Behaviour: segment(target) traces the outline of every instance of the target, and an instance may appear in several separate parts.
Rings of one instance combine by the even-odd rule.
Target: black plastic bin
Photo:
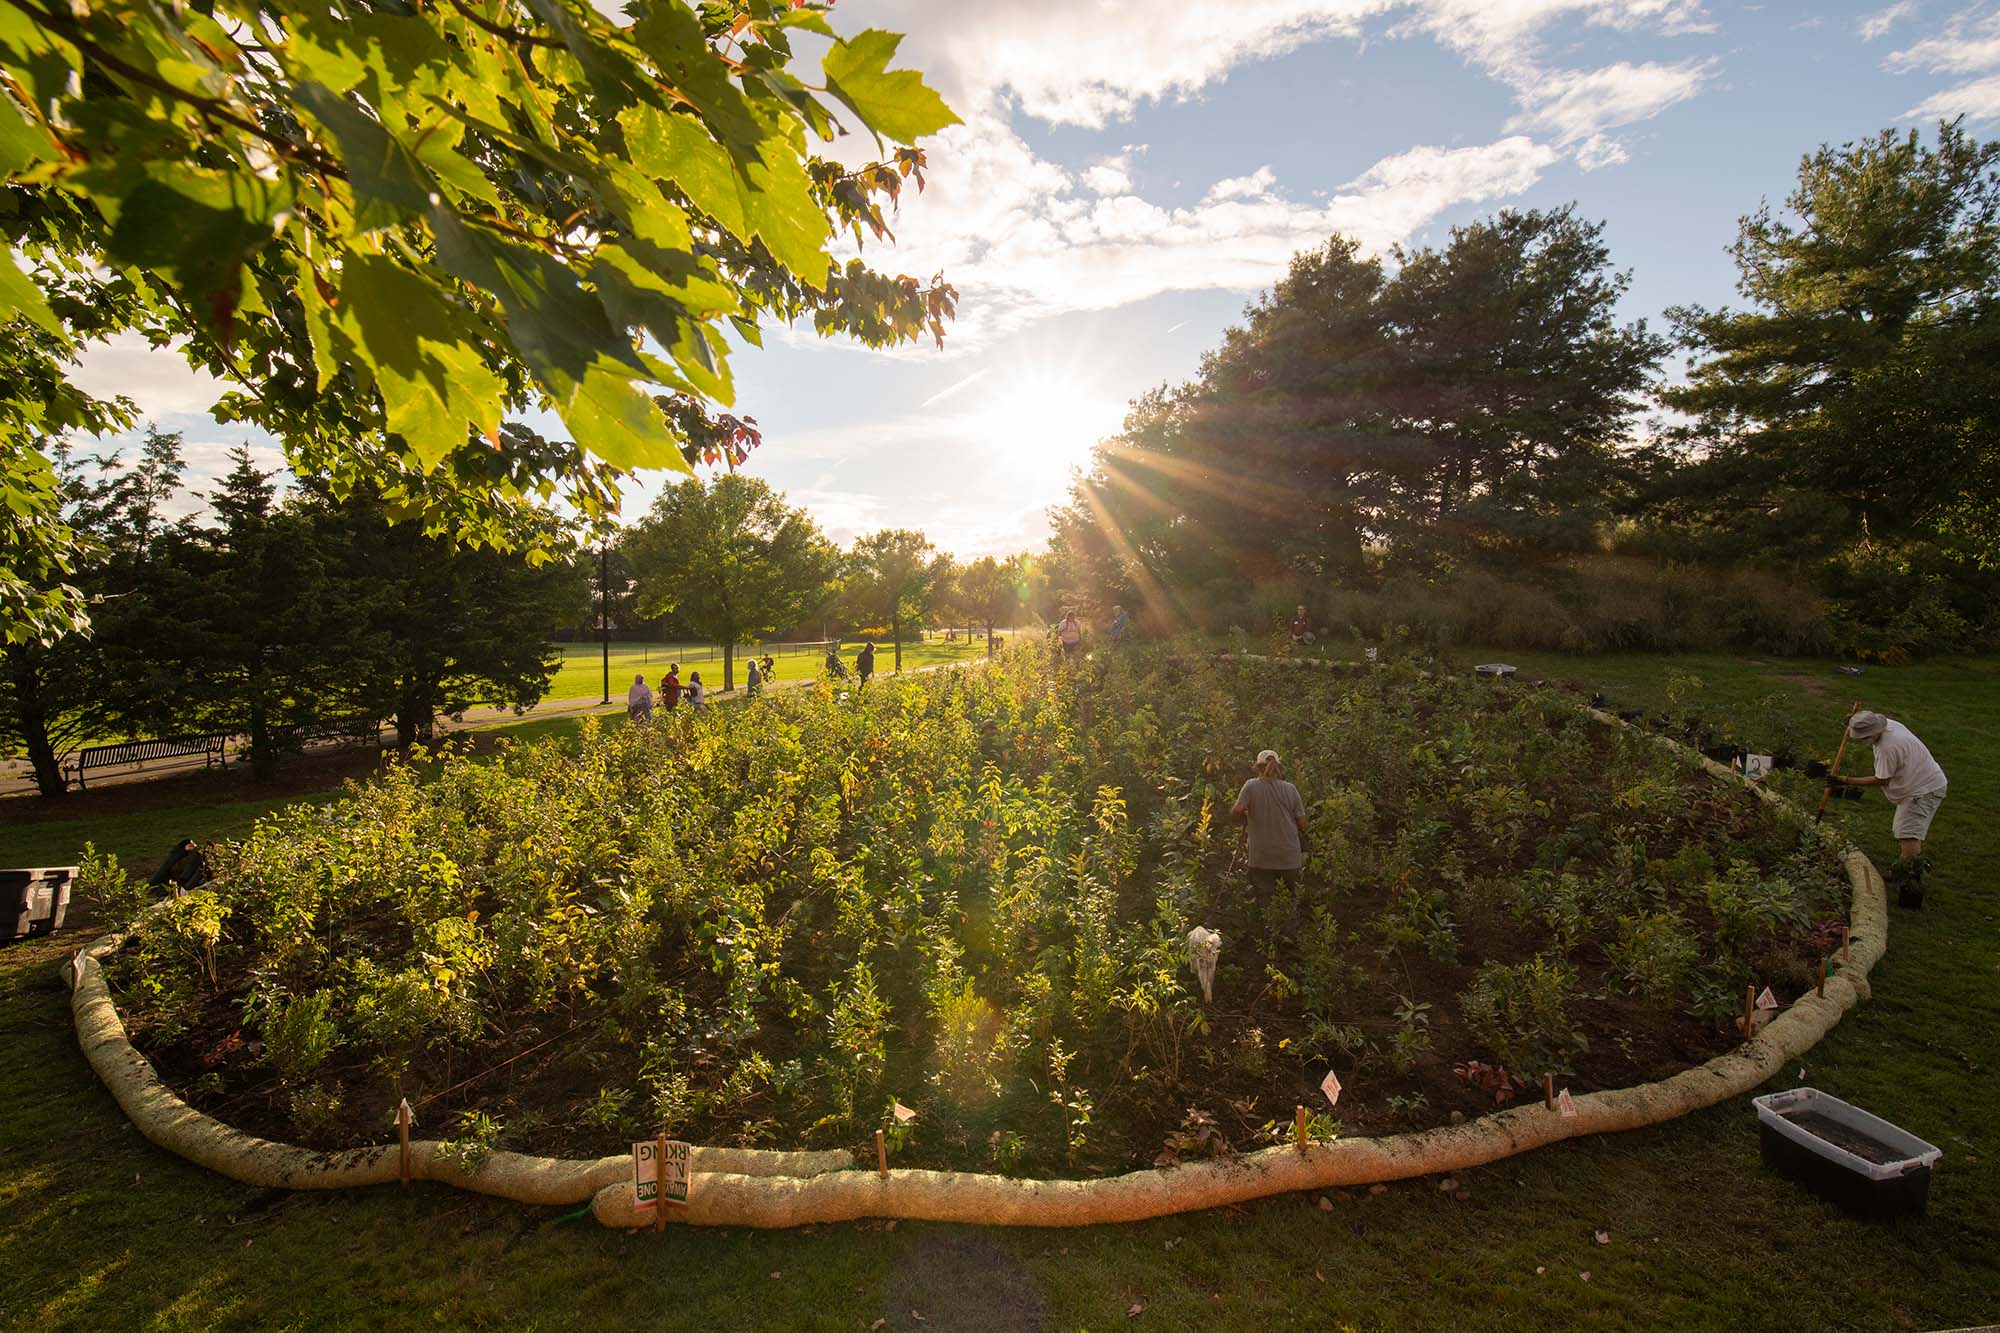
[[[62,927],[77,867],[72,866],[26,869],[0,869],[0,943],[32,935],[48,934]]]
[[[1863,1217],[1874,1219],[1925,1213],[1932,1168],[1942,1156],[1941,1150],[1892,1124],[1815,1088],[1800,1088],[1754,1099],[1760,1122],[1761,1156],[1768,1167],[1816,1194]]]

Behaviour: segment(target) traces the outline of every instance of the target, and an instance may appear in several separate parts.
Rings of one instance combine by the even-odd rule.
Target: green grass
[[[974,1230],[915,1223],[627,1236],[539,1211],[431,1187],[266,1197],[148,1147],[82,1063],[52,967],[77,938],[0,949],[0,1241],[0,1326],[44,1328],[717,1327],[950,1328],[990,1308],[1031,1301],[1052,1328],[1121,1326],[1136,1302],[1151,1326],[1426,1328],[1943,1328],[1990,1321],[2000,1306],[2000,1139],[1989,1110],[2000,1098],[2000,979],[1994,968],[2000,855],[2000,661],[1947,661],[1840,679],[1827,663],[1623,656],[1583,659],[1485,651],[1460,655],[1597,684],[1623,706],[1661,706],[1669,670],[1693,671],[1718,707],[1745,708],[1778,690],[1777,711],[1830,748],[1855,698],[1902,715],[1933,746],[1954,784],[1935,828],[1931,910],[1895,914],[1889,953],[1873,972],[1874,994],[1805,1059],[1808,1081],[1893,1119],[1945,1148],[1927,1219],[1869,1226],[1815,1201],[1760,1168],[1754,1117],[1743,1099],[1656,1129],[1559,1145],[1458,1176],[1469,1202],[1439,1193],[1435,1179],[1397,1184],[1381,1197],[1338,1193],[1330,1214],[1295,1195],[1233,1210],[1081,1232]],[[1892,854],[1887,807],[1876,797],[1836,814],[1878,860]],[[153,832],[205,834],[249,815],[237,806],[169,813]]]
[[[649,682],[656,685],[670,663],[680,663],[684,683],[691,671],[701,671],[704,683],[716,690],[722,686],[722,650],[711,644],[646,644],[614,641],[610,646],[610,679],[613,698],[621,698],[635,674],[644,674]],[[602,699],[604,683],[602,647],[596,643],[555,644],[564,659],[545,698],[551,700]],[[949,642],[937,637],[902,647],[905,670],[984,658],[984,640]],[[792,653],[773,646],[780,682],[816,678],[823,660],[823,646]],[[735,662],[735,684],[741,689],[751,648],[739,649]],[[883,644],[877,648],[878,671],[886,673],[894,663],[893,647]],[[860,642],[851,638],[843,643],[843,660],[851,667]]]

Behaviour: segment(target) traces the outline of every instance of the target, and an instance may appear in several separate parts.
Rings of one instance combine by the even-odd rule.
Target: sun
[[[1119,429],[1125,408],[1113,393],[1081,371],[1050,363],[1011,368],[997,375],[969,405],[977,433],[997,455],[1027,472],[1052,475],[1059,482],[1073,467],[1087,465],[1094,444]]]

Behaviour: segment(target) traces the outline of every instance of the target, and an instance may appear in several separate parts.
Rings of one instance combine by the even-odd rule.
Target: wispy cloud
[[[1951,16],[1938,32],[1890,54],[1883,64],[1894,72],[1951,75],[1981,75],[1931,94],[1904,114],[1911,119],[1950,119],[1962,116],[1975,122],[2000,119],[2000,13],[1984,6],[1975,6]]]
[[[1898,22],[1915,14],[1919,8],[1915,0],[1898,0],[1898,2],[1863,17],[1856,28],[1863,42],[1872,42],[1886,35]]]

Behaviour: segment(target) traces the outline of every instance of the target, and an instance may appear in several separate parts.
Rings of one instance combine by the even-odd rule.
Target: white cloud
[[[1100,195],[1116,195],[1129,192],[1134,187],[1130,169],[1131,157],[1129,152],[1104,159],[1086,169],[1083,175],[1084,184],[1094,193]]]
[[[1974,122],[2000,119],[2000,13],[1976,6],[1952,16],[1937,33],[1889,55],[1883,65],[1894,72],[1981,76],[1931,94],[1904,114],[1911,119],[1953,119],[1961,115]]]
[[[2000,74],[1996,74],[1935,93],[1909,110],[1905,118],[1927,120],[1950,120],[1962,116],[1971,121],[1980,122],[2000,119]]]
[[[1596,70],[1546,74],[1521,94],[1525,109],[1507,124],[1510,129],[1545,130],[1565,145],[1597,139],[1604,130],[1644,120],[1694,96],[1713,68],[1710,61],[1688,61],[1677,64],[1619,62]],[[1595,152],[1601,159],[1605,150],[1600,146]]]
[[[1938,34],[1919,41],[1888,56],[1884,64],[1890,70],[1900,72],[1962,73],[1981,71],[2000,66],[2000,13],[1970,9],[1952,17]]]
[[[1916,0],[1898,0],[1898,2],[1863,17],[1856,29],[1863,41],[1872,42],[1884,36],[1900,21],[1915,14],[1918,8]]]
[[[1166,206],[1129,193],[1099,194],[1087,173],[1071,173],[1036,156],[1011,128],[992,118],[981,118],[942,134],[931,148],[931,183],[921,207],[906,212],[899,227],[894,263],[906,272],[945,272],[962,292],[961,310],[946,352],[971,352],[1029,320],[1066,311],[1107,309],[1172,291],[1257,289],[1278,276],[1293,253],[1337,233],[1352,234],[1373,251],[1403,240],[1450,208],[1505,198],[1528,189],[1562,154],[1522,134],[1471,147],[1419,146],[1381,160],[1322,200],[1301,200],[1286,194],[1269,168],[1219,182],[1192,206]]]
[[[1580,168],[1588,173],[1607,166],[1619,165],[1629,160],[1629,155],[1622,145],[1602,134],[1594,134],[1576,149],[1576,160]]]
[[[226,389],[226,385],[203,372],[193,370],[176,351],[153,349],[140,334],[126,332],[90,347],[84,352],[69,378],[82,389],[99,397],[127,396],[136,403],[142,416],[159,418],[180,414],[206,414]]]

